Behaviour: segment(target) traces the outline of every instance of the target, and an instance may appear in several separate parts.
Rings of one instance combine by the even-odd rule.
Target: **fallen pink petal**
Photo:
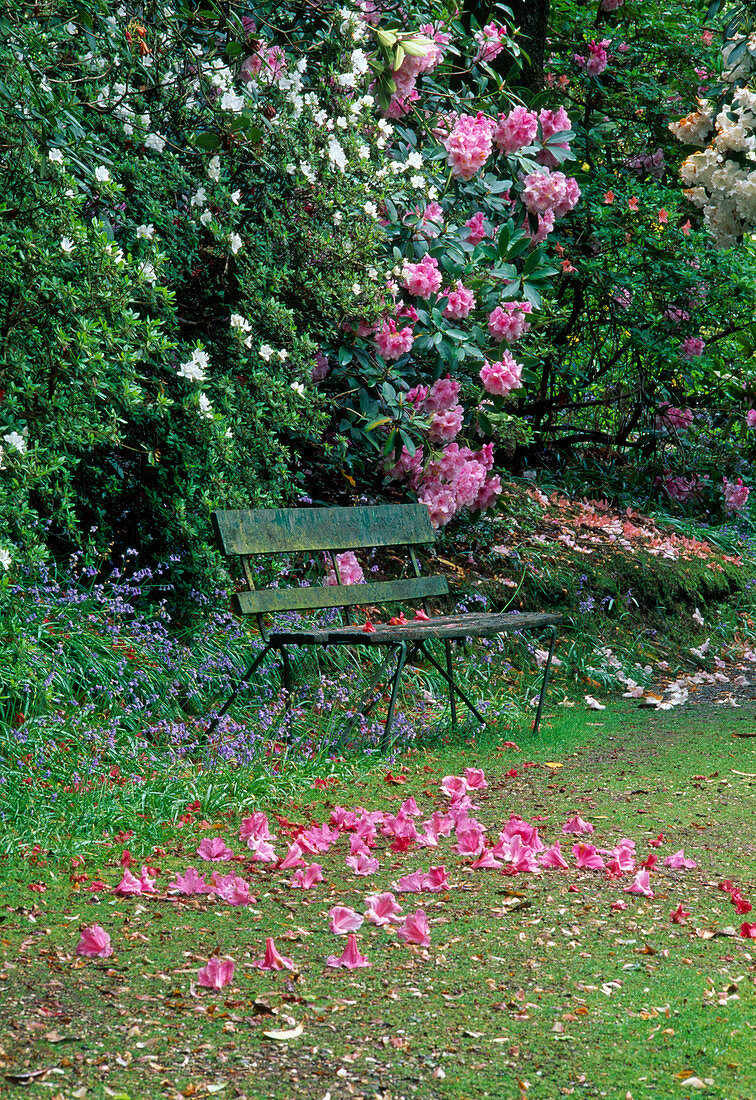
[[[366,876],[374,874],[379,870],[379,862],[377,858],[370,857],[361,853],[355,856],[350,856],[346,857],[346,865],[357,875],[362,876]]]
[[[331,967],[352,969],[366,967],[372,965],[366,957],[361,955],[357,946],[357,941],[355,933],[349,933],[346,946],[341,956],[332,955],[327,957],[326,964]]]
[[[110,935],[97,923],[82,929],[80,940],[76,947],[76,954],[80,956],[104,958],[109,957],[113,954]]]
[[[205,880],[203,876],[199,875],[195,867],[191,866],[183,874],[177,874],[174,882],[170,883],[168,889],[170,893],[177,893],[188,896],[199,894],[205,894],[209,893],[211,888]]]
[[[365,900],[368,907],[365,916],[368,921],[376,925],[385,927],[392,923],[399,923],[402,919],[402,909],[391,891],[368,896]]]
[[[684,856],[684,851],[682,849],[672,855],[665,857],[663,861],[664,866],[674,869],[696,869],[698,865],[696,861],[688,859]]]
[[[685,924],[687,918],[691,915],[690,911],[685,910],[681,902],[674,911],[670,915],[670,922],[678,924]]]
[[[573,834],[594,833],[594,826],[577,815],[567,821],[562,827],[563,834]]]
[[[269,937],[266,940],[265,954],[263,958],[253,962],[252,965],[257,968],[263,970],[280,970],[284,969],[293,970],[295,969],[293,961],[290,958],[280,955],[275,945],[273,938]]]
[[[642,895],[651,898],[655,896],[650,884],[650,879],[648,870],[639,870],[632,884],[624,888],[625,892]]]
[[[601,870],[605,869],[605,864],[594,845],[581,842],[577,842],[572,848],[571,851],[576,860],[576,868],[581,869]]]
[[[126,868],[124,871],[122,878],[118,885],[114,888],[113,892],[118,895],[123,896],[137,896],[142,894],[142,886],[140,881]]]
[[[307,890],[316,884],[323,881],[323,871],[321,865],[313,863],[302,868],[296,870],[290,882],[291,888],[303,889]]]
[[[557,842],[539,854],[538,859],[541,866],[546,868],[563,869],[568,869],[569,866],[561,850],[559,842]]]
[[[335,906],[329,910],[329,925],[330,931],[336,934],[346,934],[351,932],[355,932],[364,924],[365,917],[349,907],[341,906]]]
[[[222,957],[214,956],[209,959],[207,964],[198,971],[198,983],[202,986],[218,991],[232,982],[235,969],[235,961],[227,956]]]
[[[428,919],[424,910],[420,909],[413,914],[407,915],[403,923],[396,928],[397,937],[407,943],[419,945],[425,947],[430,946],[430,935]]]
[[[212,838],[204,838],[200,843],[196,854],[201,858],[208,861],[228,861],[233,859],[234,853],[219,836]]]
[[[741,937],[745,938],[756,939],[756,922],[752,923],[744,922],[741,925],[740,933]]]

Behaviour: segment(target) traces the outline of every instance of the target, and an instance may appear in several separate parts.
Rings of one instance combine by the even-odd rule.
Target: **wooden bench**
[[[451,640],[494,636],[504,632],[549,631],[551,636],[534,726],[538,733],[560,615],[536,613],[471,613],[430,617],[428,621],[411,620],[399,625],[376,624],[373,632],[366,632],[364,623],[352,623],[349,609],[421,599],[428,615],[427,599],[448,594],[447,578],[438,575],[422,576],[414,547],[434,543],[434,533],[426,505],[411,504],[394,506],[240,510],[214,511],[212,520],[220,548],[229,559],[240,558],[247,589],[234,595],[235,608],[241,615],[256,614],[264,646],[237,685],[235,691],[212,722],[208,732],[213,730],[270,651],[280,654],[287,699],[291,692],[289,648],[307,646],[361,646],[386,649],[386,654],[361,701],[352,724],[380,699],[375,690],[393,667],[390,700],[385,727],[384,746],[389,742],[397,695],[404,667],[419,656],[426,660],[442,675],[449,689],[452,724],[457,725],[456,695],[484,725],[484,717],[454,680]],[[320,554],[329,554],[337,583],[332,585],[255,589],[252,560],[262,555]],[[413,575],[396,579],[343,585],[335,555],[348,550],[401,547],[406,547]],[[338,607],[347,620],[344,625],[268,627],[265,618],[279,612],[323,610]],[[445,658],[443,666],[429,649],[432,641],[444,642]]]

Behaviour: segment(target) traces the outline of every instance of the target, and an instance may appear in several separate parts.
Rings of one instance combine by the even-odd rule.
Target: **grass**
[[[491,737],[413,749],[390,765],[341,771],[323,787],[266,806],[290,821],[325,820],[334,803],[392,811],[412,793],[426,815],[448,804],[438,788],[440,778],[472,764],[485,768],[489,781],[476,813],[494,835],[512,812],[537,822],[547,844],[561,837],[560,823],[577,812],[595,824],[594,844],[610,847],[625,835],[636,840],[640,857],[683,849],[700,864],[695,871],[652,871],[653,900],[623,893],[624,882],[576,870],[509,877],[493,871],[469,871],[444,839],[438,849],[395,853],[379,838],[380,871],[373,881],[344,874],[344,839],[320,858],[326,880],[308,892],[289,889],[290,873],[239,864],[258,901],[248,910],[198,898],[120,898],[85,891],[90,879],[119,880],[121,848],[160,868],[160,887],[191,863],[200,838],[219,834],[238,852],[239,805],[227,804],[224,814],[163,829],[155,852],[155,833],[136,818],[130,839],[109,837],[81,863],[32,852],[6,860],[1,941],[5,959],[0,987],[9,1032],[1,1042],[0,1093],[70,1097],[154,1096],[341,1097],[551,1099],[558,1096],[658,1098],[708,1095],[730,1100],[751,1100],[756,1093],[752,1032],[755,1002],[756,944],[733,934],[742,921],[717,883],[728,877],[756,903],[755,741],[732,737],[753,722],[753,712],[646,712],[618,704],[594,716],[565,709],[550,714],[539,741],[521,729],[514,749]],[[361,928],[358,941],[373,966],[351,972],[326,968],[324,958],[343,945],[327,930],[327,911],[337,902],[361,910],[365,894],[409,870],[444,862],[454,887],[445,894],[400,895],[407,912],[422,905],[430,917],[431,948],[407,947],[372,925]],[[238,964],[234,984],[216,994],[195,986],[196,972],[213,952],[232,955]],[[116,953],[108,960],[79,959],[73,954],[80,925],[99,922],[111,933]],[[260,972],[251,966],[271,934],[298,972]],[[679,901],[692,913],[685,926],[668,921]],[[292,1039],[267,1038],[264,1032],[291,1029],[303,1032]],[[705,1091],[683,1084],[693,1075],[705,1083]],[[629,902],[625,911],[610,910],[617,897]],[[647,845],[662,832],[666,838],[658,850]]]

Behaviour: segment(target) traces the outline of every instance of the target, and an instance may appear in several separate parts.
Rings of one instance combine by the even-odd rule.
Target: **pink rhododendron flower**
[[[658,417],[658,423],[662,426],[667,426],[680,430],[684,430],[691,426],[694,418],[692,410],[686,409],[682,409],[671,406],[667,403],[660,406]]]
[[[433,441],[442,442],[452,442],[460,432],[462,426],[464,411],[462,405],[457,405],[452,408],[432,415],[428,428],[428,438]]]
[[[251,837],[259,838],[271,841],[275,840],[275,836],[271,835],[267,816],[263,811],[258,811],[243,819],[239,828],[239,836],[241,840],[246,841]]]
[[[698,866],[695,860],[685,858],[684,853],[682,849],[672,855],[665,857],[663,862],[665,866],[675,869],[694,869]]]
[[[341,581],[343,585],[360,584],[365,582],[364,573],[356,556],[353,551],[347,551],[335,556]],[[327,572],[325,579],[326,585],[335,585],[339,583],[332,563],[329,557],[326,561]]]
[[[532,145],[538,133],[538,115],[522,106],[516,106],[506,115],[500,113],[497,124],[494,139],[499,152],[506,154],[513,153],[524,147]]]
[[[446,288],[441,292],[447,299],[447,303],[442,314],[449,319],[463,319],[469,316],[470,312],[475,308],[476,304],[474,293],[458,281],[454,289]]]
[[[427,299],[440,290],[442,279],[442,275],[439,269],[438,262],[435,257],[425,256],[419,263],[411,263],[405,260],[402,273],[403,284],[409,293],[416,297]]]
[[[497,859],[491,849],[484,846],[479,856],[470,866],[473,869],[499,869],[503,866],[502,862]]]
[[[206,894],[210,892],[211,887],[208,885],[203,876],[199,875],[194,866],[188,868],[183,875],[177,874],[176,878],[173,883],[169,884],[169,891],[185,895],[202,894]]]
[[[516,361],[510,352],[504,350],[501,360],[491,363],[486,360],[479,373],[480,380],[486,392],[499,396],[503,396],[522,385],[521,377],[522,365]]]
[[[406,942],[426,947],[430,945],[430,937],[428,919],[424,910],[419,909],[413,914],[407,915],[403,923],[397,927],[397,937]]]
[[[740,933],[741,937],[746,938],[756,939],[756,923],[743,922],[741,926]]]
[[[463,115],[458,118],[450,134],[441,141],[447,151],[447,162],[451,168],[452,176],[459,179],[471,180],[485,164],[492,152],[494,122],[481,112],[477,116]]]
[[[552,172],[546,169],[544,171],[531,173],[525,177],[522,198],[524,204],[531,213],[542,214],[551,209],[557,217],[562,217],[575,206],[580,197],[580,190],[576,180],[559,172]]]
[[[547,868],[552,868],[567,869],[569,866],[562,853],[558,842],[542,852],[538,858],[541,866]]]
[[[214,956],[209,959],[207,964],[198,971],[198,983],[202,986],[218,991],[232,982],[235,969],[235,961],[229,957],[220,957]]]
[[[388,891],[383,893],[368,896],[365,900],[368,907],[365,916],[368,921],[378,926],[384,926],[401,921],[401,908],[392,892]]]
[[[731,514],[737,511],[741,511],[745,508],[750,492],[750,487],[744,484],[740,478],[733,482],[730,481],[724,476],[722,484],[724,499],[723,507],[726,513]]]
[[[288,848],[286,855],[279,864],[279,869],[291,869],[305,866],[305,861],[302,857],[302,850],[298,844],[294,841]]]
[[[579,842],[573,846],[571,850],[576,859],[576,865],[578,869],[604,870],[605,864],[594,845]]]
[[[748,428],[756,428],[756,409],[749,409],[746,414],[746,424]]]
[[[423,892],[426,888],[426,876],[424,871],[417,871],[402,876],[393,886],[394,890],[398,892]]]
[[[702,484],[700,478],[695,474],[688,478],[682,476],[674,477],[667,473],[664,479],[657,479],[657,481],[672,500],[684,502],[695,496],[700,491]]]
[[[290,882],[290,888],[309,889],[315,884],[323,881],[323,873],[321,865],[313,863],[304,868],[300,868],[296,870]]]
[[[615,11],[625,3],[625,0],[601,0],[599,7],[602,11],[609,12]]]
[[[427,392],[421,403],[422,411],[434,413],[449,411],[458,407],[458,396],[461,384],[447,376],[437,380]]]
[[[555,134],[571,130],[571,122],[564,108],[560,107],[556,112],[545,108],[539,112],[538,119],[541,125],[543,139],[544,143]],[[542,149],[537,156],[537,160],[542,164],[548,167],[556,167],[558,163],[557,158],[550,150],[554,148],[560,148],[569,152],[569,142],[563,141]]]
[[[632,884],[624,888],[624,891],[635,894],[640,894],[652,898],[655,896],[650,884],[649,872],[645,870],[638,871]]]
[[[248,884],[246,880],[232,873],[222,877],[216,872],[213,877],[212,892],[228,904],[232,906],[245,906],[254,902],[255,898],[251,896]]]
[[[405,216],[405,220],[413,222],[415,218],[420,220],[414,225],[413,236],[417,239],[431,240],[439,236],[444,220],[444,210],[438,202],[431,202],[422,209],[418,207]]]
[[[491,231],[490,227],[483,212],[477,212],[464,223],[469,231],[467,240],[473,245],[476,245],[489,236]]]
[[[326,961],[326,965],[332,967],[352,969],[371,966],[368,958],[360,954],[357,944],[356,934],[349,932],[346,946],[341,956],[332,955],[327,957]]]
[[[474,39],[479,49],[474,60],[488,62],[492,60],[502,52],[507,39],[507,31],[506,27],[490,22],[481,29],[475,32]]]
[[[411,326],[397,331],[396,322],[392,319],[388,319],[375,334],[375,343],[378,351],[382,358],[389,361],[398,359],[411,350],[414,338]]]
[[[496,308],[489,314],[488,323],[488,330],[493,339],[499,342],[506,340],[509,344],[513,344],[529,331],[530,325],[526,316],[532,313],[532,305],[526,301],[520,302],[506,302]]]
[[[611,43],[605,39],[600,42],[592,41],[588,43],[588,57],[575,54],[572,58],[583,67],[590,76],[598,76],[607,68],[608,60],[608,56],[606,48]]]
[[[467,784],[469,790],[482,790],[488,787],[487,779],[482,769],[467,767],[464,771],[464,778]]]
[[[674,911],[670,915],[670,922],[678,924],[686,924],[686,918],[690,916],[690,911],[685,910],[681,902]]]
[[[377,872],[379,868],[379,863],[378,859],[369,857],[362,854],[357,854],[359,855],[346,857],[346,864],[356,875],[363,876],[371,875]]]
[[[234,858],[234,852],[229,848],[221,838],[216,836],[211,838],[205,838],[201,841],[196,853],[201,858],[208,861],[228,861]]]
[[[319,351],[314,358],[314,364],[311,370],[311,380],[315,383],[322,381],[326,378],[330,371],[330,365],[327,357]]]
[[[76,947],[76,954],[80,956],[105,958],[113,954],[110,935],[97,923],[81,929],[81,938]]]
[[[628,907],[627,902],[622,899],[618,899],[613,902],[610,907],[611,911],[619,911],[626,910]]]
[[[364,922],[365,917],[354,910],[348,907],[336,905],[329,910],[329,925],[330,931],[336,934],[344,934],[357,931]]]
[[[594,826],[576,815],[562,826],[562,832],[566,834],[594,833]]]

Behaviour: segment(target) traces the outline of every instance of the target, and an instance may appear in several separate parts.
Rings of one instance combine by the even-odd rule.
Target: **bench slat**
[[[350,585],[315,586],[291,589],[265,589],[237,593],[234,598],[240,614],[261,614],[295,610],[308,610],[378,604],[404,600],[412,600],[448,594],[448,584],[444,576],[434,576]]]
[[[471,613],[460,615],[434,617],[427,622],[408,621],[406,625],[396,627],[386,624],[376,624],[375,633],[364,634],[360,626],[320,628],[280,629],[271,631],[270,640],[274,648],[283,645],[361,645],[376,646],[397,643],[401,641],[418,642],[434,639],[458,639],[466,637],[488,637],[503,633],[519,632],[529,630],[543,630],[563,623],[563,617],[555,613]]]
[[[432,543],[435,537],[427,506],[420,504],[390,506],[241,510],[219,510],[212,514],[215,531],[225,555],[245,555],[272,554],[299,551],[347,550],[352,549]]]

